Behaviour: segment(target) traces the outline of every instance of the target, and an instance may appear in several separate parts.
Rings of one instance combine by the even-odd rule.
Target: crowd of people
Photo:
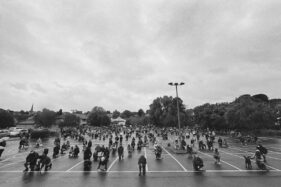
[[[141,151],[142,148],[150,145],[154,147],[155,159],[162,159],[162,143],[168,143],[164,145],[176,151],[179,150],[188,154],[188,158],[192,158],[193,168],[197,171],[201,171],[204,166],[204,161],[198,154],[199,151],[205,151],[213,153],[214,163],[219,165],[221,161],[220,149],[229,147],[228,146],[227,140],[216,135],[215,131],[206,130],[190,129],[187,128],[179,130],[175,128],[158,128],[151,125],[144,127],[137,126],[123,127],[118,126],[102,127],[82,127],[61,129],[60,137],[55,138],[53,148],[52,158],[54,159],[61,155],[68,154],[70,159],[79,157],[79,154],[83,154],[84,166],[84,170],[90,170],[93,162],[97,163],[97,170],[102,171],[107,171],[110,155],[116,155],[120,161],[124,159],[124,151],[126,146],[129,158],[134,151]],[[24,166],[26,171],[40,171],[44,168],[45,172],[46,171],[52,168],[52,160],[49,155],[49,149],[45,148],[42,154],[40,155],[32,148],[26,159]],[[255,159],[258,167],[264,170],[266,159],[267,149],[260,144],[259,144],[254,155],[250,156],[244,156],[246,168],[251,169],[251,160]],[[145,170],[147,162],[145,156],[141,155],[138,160],[139,170],[139,175],[145,175]],[[19,142],[19,150],[29,146],[28,139],[25,135]],[[43,147],[42,141],[39,137],[35,145],[35,148]],[[78,145],[82,143],[82,149],[81,151]],[[93,144],[98,141],[101,144]],[[217,148],[213,145],[217,143]],[[0,148],[0,158],[2,153]]]

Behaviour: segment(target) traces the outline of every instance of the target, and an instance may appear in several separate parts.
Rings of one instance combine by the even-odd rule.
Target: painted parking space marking
[[[239,168],[221,159],[220,161],[238,170],[243,170]],[[209,157],[213,157],[212,158],[214,157],[206,153],[204,153],[200,151],[197,151],[200,153]]]
[[[263,172],[261,173],[270,172],[270,173],[272,172],[281,173],[281,170],[272,170],[268,171],[260,170],[211,170],[195,171],[191,170],[185,171],[180,170],[178,171],[172,171],[169,170],[165,171],[149,171],[146,173],[200,173],[204,172],[211,173],[254,173]],[[64,174],[71,173],[99,173],[99,171],[92,170],[90,171],[74,171],[76,170],[70,171],[60,171],[50,170],[45,173],[66,173]],[[21,170],[16,170],[12,171],[0,171],[0,173],[42,173],[42,171],[31,171],[25,172]],[[138,173],[139,171],[134,170],[132,171],[107,171],[107,173]]]
[[[111,164],[108,168],[107,172],[111,171],[110,170],[117,161],[118,160],[118,156]]]
[[[170,156],[179,164],[184,171],[188,171],[187,170],[176,158],[163,147],[161,148],[166,151],[169,155]]]
[[[254,154],[254,152],[243,150],[235,147],[232,147],[228,149],[233,149],[242,151],[246,153],[249,153]],[[266,155],[268,156],[265,157],[277,160],[281,160],[280,158],[278,158]]]
[[[85,162],[83,161],[85,160],[81,161],[76,164],[72,167],[69,169],[65,171],[68,172],[69,172],[76,167],[81,164]]]
[[[272,169],[277,171],[281,171],[281,170],[278,169],[274,167],[270,166],[267,164],[265,164],[266,166]],[[230,149],[234,149],[244,151],[246,153],[252,153],[253,155],[253,152],[247,151],[242,150],[237,148],[228,148]],[[243,158],[242,156],[241,158]]]

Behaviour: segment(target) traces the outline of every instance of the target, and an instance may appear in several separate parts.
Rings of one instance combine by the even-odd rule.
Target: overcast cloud
[[[86,111],[95,106],[101,106],[108,110],[117,109],[121,111],[127,109],[136,111],[140,108],[147,109],[152,100],[158,96],[169,95],[175,96],[175,89],[166,83],[173,81],[182,81],[186,83],[179,91],[180,96],[188,108],[208,102],[212,103],[226,101],[231,101],[241,94],[250,94],[265,93],[271,98],[281,98],[281,1],[277,0],[216,0],[78,0],[0,0],[0,108],[16,110],[28,110],[33,102],[35,110],[40,110],[45,107],[55,110],[62,109],[67,110],[76,109]]]

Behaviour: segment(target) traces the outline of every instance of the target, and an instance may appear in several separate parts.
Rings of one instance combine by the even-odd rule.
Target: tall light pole
[[[185,84],[186,83],[180,82],[182,83],[175,83],[169,82],[171,83],[167,83],[171,86],[175,86],[176,88],[176,92],[177,102],[177,110],[178,122],[179,132],[180,130],[180,114],[179,110],[178,95],[178,88],[176,87],[181,86]]]

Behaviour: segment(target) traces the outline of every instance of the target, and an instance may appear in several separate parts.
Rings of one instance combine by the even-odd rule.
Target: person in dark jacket
[[[35,169],[35,165],[36,167],[38,157],[39,157],[38,153],[32,150],[31,151],[26,158],[26,161],[24,165],[25,166],[25,170],[23,171],[28,171],[28,165],[30,169],[32,171],[36,170]]]
[[[2,154],[3,153],[6,146],[6,141],[2,139],[0,139],[0,159]]]
[[[123,159],[124,155],[124,149],[122,145],[121,144],[118,148],[118,152],[119,160]]]
[[[75,144],[74,152],[73,156],[76,157],[78,157],[78,155],[80,151],[79,147],[76,145]]]
[[[145,156],[144,155],[140,156],[140,157],[138,161],[139,169],[139,176],[141,176],[141,173],[142,171],[144,176],[146,172],[146,166],[147,162]]]

